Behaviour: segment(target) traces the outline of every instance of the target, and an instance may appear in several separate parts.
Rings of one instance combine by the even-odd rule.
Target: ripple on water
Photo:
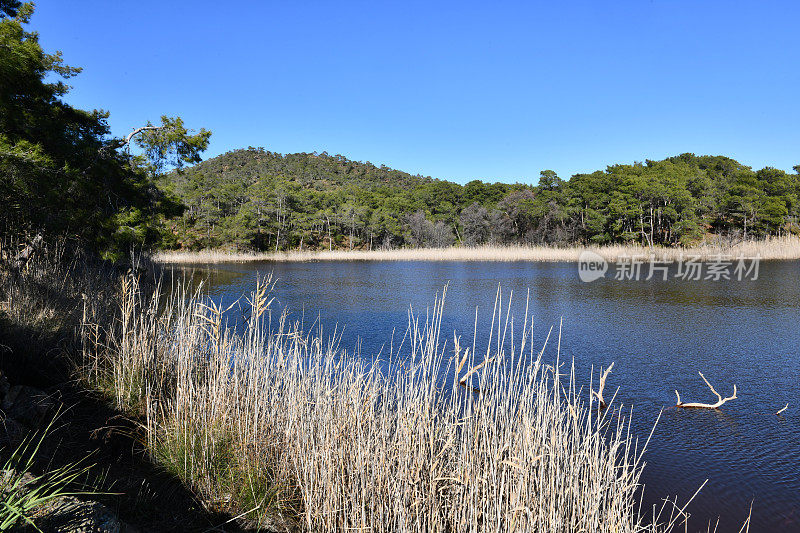
[[[361,338],[361,354],[372,355],[388,344],[393,329],[404,331],[409,305],[423,311],[449,282],[442,330],[449,335],[455,328],[462,336],[462,344],[471,344],[476,305],[481,319],[489,320],[499,282],[507,296],[513,289],[512,311],[521,321],[528,289],[537,345],[563,316],[562,358],[575,358],[577,376],[588,376],[589,369],[617,361],[607,387],[619,390],[617,402],[634,408],[633,429],[643,443],[660,411],[664,409],[646,457],[645,502],[652,505],[671,495],[684,502],[708,478],[709,482],[691,505],[692,531],[720,519],[719,531],[737,531],[753,504],[752,531],[800,531],[800,403],[800,261],[762,262],[759,280],[746,282],[674,281],[641,282],[602,280],[589,284],[578,281],[576,265],[551,263],[339,262],[225,265],[194,272],[196,279],[205,279],[211,296],[230,302],[253,289],[256,278],[272,271],[278,280],[276,300],[298,319],[304,313],[308,324],[318,317],[330,333],[335,325],[345,326],[340,346],[351,350]],[[722,395],[729,395],[735,382],[739,397],[717,412],[674,409],[676,388],[684,401],[711,401],[715,399],[696,372],[701,371]],[[478,329],[478,346],[485,345],[489,325],[482,321]],[[789,401],[790,409],[780,418],[773,414]],[[553,347],[545,356],[555,357]]]

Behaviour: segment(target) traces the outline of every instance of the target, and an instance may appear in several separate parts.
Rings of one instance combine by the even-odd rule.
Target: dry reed
[[[269,281],[262,281],[250,297],[245,330],[226,328],[224,310],[198,295],[175,291],[165,300],[159,293],[143,298],[132,276],[123,285],[120,319],[108,343],[89,351],[102,361],[87,364],[105,369],[120,407],[144,411],[149,453],[193,486],[209,505],[265,520],[281,517],[280,523],[309,531],[564,531],[622,532],[670,530],[682,513],[661,521],[661,514],[645,519],[636,503],[643,458],[620,411],[600,410],[587,389],[579,387],[573,371],[557,360],[545,365],[542,347],[534,349],[529,318],[515,331],[499,292],[489,337],[479,354],[475,340],[465,349],[459,337],[441,338],[442,297],[421,317],[409,312],[409,325],[402,340],[381,358],[350,357],[319,329],[309,335],[270,310]],[[89,345],[94,328],[85,323]],[[458,384],[466,376],[468,387]]]
[[[566,247],[534,246],[496,246],[376,250],[296,251],[272,253],[229,252],[206,250],[197,252],[169,251],[156,253],[153,260],[163,263],[207,263],[270,261],[490,261],[505,262],[520,261],[543,262],[577,262],[582,252],[586,250],[594,251],[609,261],[616,261],[621,258],[634,256],[649,257],[652,252],[658,260],[678,260],[682,258],[696,257],[700,260],[711,260],[719,256],[771,259],[800,259],[800,237],[786,236],[759,241],[746,241],[734,243],[720,240],[689,247],[656,247],[652,249],[638,245],[609,245],[593,247],[574,246]]]

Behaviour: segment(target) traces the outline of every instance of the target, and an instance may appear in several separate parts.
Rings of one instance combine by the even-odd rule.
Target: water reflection
[[[519,338],[526,297],[530,293],[530,313],[534,319],[534,344],[539,347],[550,329],[563,317],[562,357],[575,359],[577,375],[588,379],[590,368],[617,362],[607,384],[607,398],[619,387],[615,403],[634,408],[634,429],[644,442],[660,412],[661,416],[647,455],[645,501],[656,504],[669,495],[685,501],[708,478],[709,482],[690,508],[694,518],[690,530],[697,530],[720,517],[720,531],[738,530],[753,502],[752,531],[800,531],[800,434],[798,430],[800,389],[800,261],[763,262],[758,281],[619,281],[604,279],[587,284],[578,279],[576,265],[531,263],[362,262],[280,263],[211,266],[181,270],[180,274],[205,284],[205,291],[225,307],[254,288],[257,277],[272,272],[278,280],[275,302],[308,327],[318,321],[330,333],[336,326],[342,348],[372,357],[401,336],[406,326],[408,308],[423,312],[447,283],[449,287],[442,324],[444,339],[459,331],[464,346],[472,345],[475,307],[479,313],[476,347],[485,350],[497,286],[502,285],[505,299],[513,290],[512,313],[516,316],[515,335]],[[716,412],[674,409],[676,388],[685,402],[716,399],[696,372],[701,371],[721,394],[728,396],[735,382],[739,396]],[[773,414],[788,402],[790,408],[780,417]],[[554,358],[554,342],[544,356]],[[235,307],[228,320],[237,320]]]

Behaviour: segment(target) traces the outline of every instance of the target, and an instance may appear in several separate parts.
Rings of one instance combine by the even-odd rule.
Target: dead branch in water
[[[614,365],[614,361],[603,373],[601,377],[599,386],[598,391],[591,390],[591,394],[598,398],[600,409],[604,409],[608,406],[605,400],[604,401],[603,393],[607,377],[611,372]]]
[[[788,409],[789,404],[787,403],[784,407],[777,412],[776,411],[776,415],[780,415],[785,411]]]
[[[469,370],[459,381],[459,385],[468,389],[470,389],[474,392],[480,393],[481,392],[480,388],[469,385],[467,382],[471,375],[475,373],[490,362],[495,357],[490,357],[474,367]],[[468,353],[468,350],[465,354],[464,359],[465,360]],[[463,366],[463,360],[462,363]]]
[[[687,403],[681,402],[680,396],[677,390],[675,390],[677,398],[677,402],[676,406],[680,408],[695,408],[716,409],[723,405],[727,401],[737,398],[737,389],[735,383],[733,387],[733,396],[724,399],[713,387],[704,376],[702,372],[698,372],[701,377],[713,393],[718,397],[718,401],[714,404],[702,403]]]

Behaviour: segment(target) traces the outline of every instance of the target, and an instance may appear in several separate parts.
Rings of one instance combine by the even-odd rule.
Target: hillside
[[[463,185],[321,153],[280,154],[254,148],[232,151],[180,172],[160,176],[158,186],[185,206],[183,214],[167,221],[169,238],[164,247],[193,249],[212,248],[263,250],[348,248],[353,249],[518,243],[635,242],[669,245],[692,243],[710,232],[736,238],[752,238],[796,232],[800,191],[799,176],[769,167],[756,171],[728,157],[684,154],[659,161],[615,165],[587,174],[577,174],[566,182],[551,171],[542,171],[538,185],[471,182]]]
[[[312,153],[281,154],[251,147],[246,149],[234,150],[198,164],[188,174],[200,173],[209,176],[215,175],[224,179],[231,179],[250,184],[265,176],[286,176],[305,184],[316,183],[326,185],[351,183],[356,181],[363,185],[374,184],[386,184],[400,186],[415,186],[433,179],[429,177],[416,176],[382,165],[378,167],[368,162],[352,161],[341,155],[332,156],[324,152],[320,154]],[[171,177],[179,181],[179,174]]]
[[[253,148],[228,152],[180,172],[173,172],[159,178],[158,186],[187,206],[183,216],[170,222],[177,246],[192,248],[215,247],[233,247],[247,249],[281,249],[301,246],[324,248],[348,247],[381,246],[399,246],[406,243],[407,215],[420,211],[428,215],[419,220],[422,231],[439,229],[443,234],[439,239],[444,243],[453,239],[447,230],[457,219],[465,188],[458,184],[407,173],[387,167],[349,160],[343,156],[313,153],[281,154]],[[473,195],[476,201],[499,200],[513,187],[505,184],[480,185]],[[425,235],[418,232],[418,244],[424,244]]]

